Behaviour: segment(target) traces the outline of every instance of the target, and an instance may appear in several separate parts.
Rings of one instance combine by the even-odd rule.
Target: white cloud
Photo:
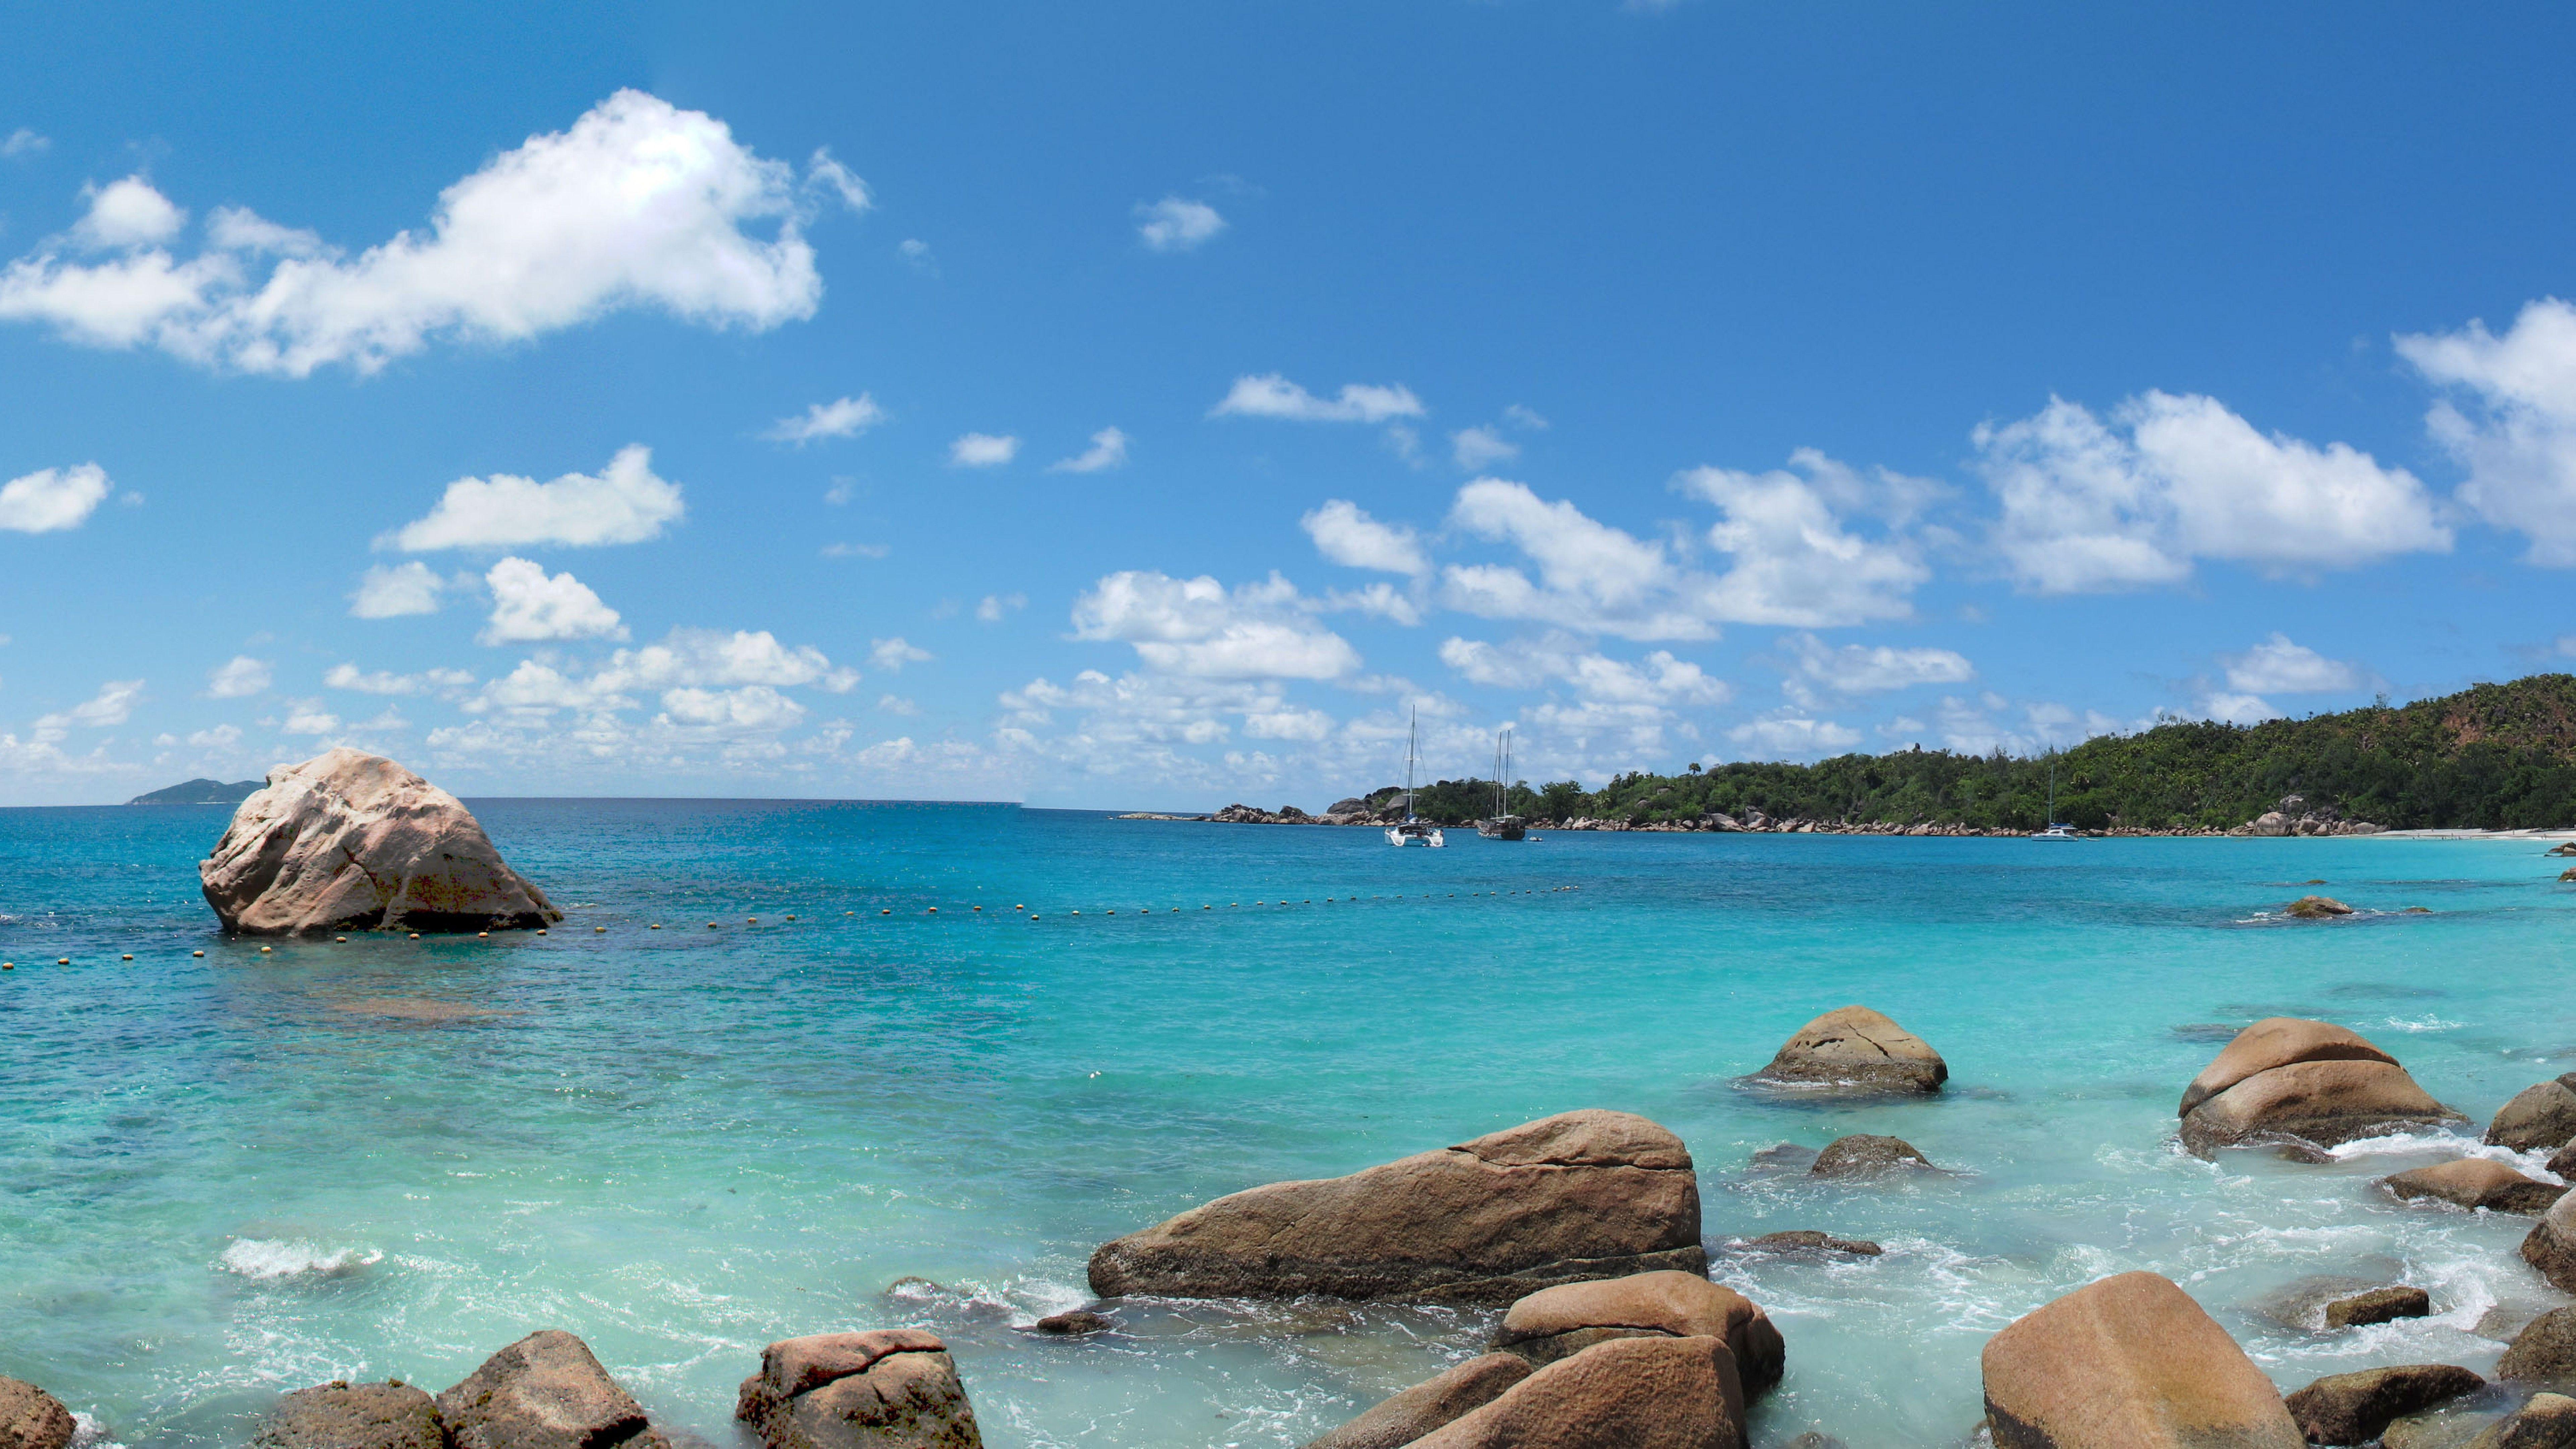
[[[1516,403],[1505,407],[1502,416],[1506,423],[1524,430],[1546,430],[1550,425],[1549,420],[1529,407]]]
[[[325,709],[320,700],[290,701],[289,713],[281,728],[283,732],[290,735],[319,737],[335,735],[342,729],[339,717]]]
[[[399,674],[388,671],[361,672],[354,664],[344,662],[327,671],[323,681],[326,687],[379,696],[403,696],[433,693],[450,693],[471,687],[476,680],[471,673],[463,670],[435,668],[416,674]]]
[[[83,196],[89,203],[87,212],[72,230],[73,238],[86,247],[119,248],[146,246],[165,242],[183,228],[187,212],[171,203],[138,174],[100,187],[84,187]]]
[[[50,147],[51,139],[26,127],[17,127],[6,138],[0,138],[0,157],[13,158],[41,153]]]
[[[820,553],[827,558],[851,558],[884,559],[891,554],[890,545],[879,543],[859,543],[835,542],[824,546]]]
[[[1128,455],[1128,439],[1121,429],[1112,426],[1092,434],[1090,448],[1080,454],[1060,460],[1049,467],[1049,471],[1083,473],[1102,471],[1124,465]]]
[[[1320,612],[1357,612],[1383,618],[1408,628],[1420,624],[1423,618],[1421,606],[1414,597],[1383,581],[1377,581],[1357,590],[1329,589],[1323,599],[1311,606]]]
[[[1461,469],[1477,471],[1518,458],[1520,451],[1519,446],[1503,437],[1492,427],[1476,426],[1451,433],[1453,459]]]
[[[899,255],[917,270],[936,275],[937,264],[928,243],[916,238],[909,238],[902,241],[897,248]]]
[[[1500,645],[1452,637],[1439,648],[1442,662],[1473,683],[1519,690],[1550,682],[1566,684],[1579,698],[1597,704],[1659,706],[1722,704],[1732,695],[1728,684],[1705,673],[1700,666],[1659,649],[1632,663],[1611,658],[1560,632],[1535,639]]]
[[[1167,673],[1207,679],[1338,678],[1357,670],[1361,659],[1347,641],[1312,621],[1294,587],[1275,574],[1265,583],[1247,584],[1230,593],[1210,576],[1181,580],[1154,571],[1124,571],[1106,576],[1076,601],[1072,615],[1077,638],[1128,642],[1151,668]]]
[[[1951,650],[1932,648],[1901,649],[1890,646],[1829,646],[1812,634],[1800,634],[1783,641],[1790,658],[1790,673],[1783,686],[1794,702],[1807,709],[1819,708],[1825,696],[1844,696],[1891,691],[1927,684],[1957,684],[1973,679],[1976,670],[1965,657]]]
[[[350,616],[373,619],[437,613],[445,583],[422,562],[409,561],[395,566],[377,566],[369,568],[351,598]]]
[[[638,443],[621,449],[598,476],[572,472],[547,483],[507,474],[462,478],[450,483],[430,514],[379,539],[378,546],[416,552],[455,548],[509,548],[541,545],[592,546],[641,542],[654,538],[685,512],[680,487],[653,474],[650,449]]]
[[[998,623],[1009,613],[1026,607],[1027,601],[1025,594],[1015,592],[1007,595],[988,595],[983,597],[976,606],[975,615],[978,620],[987,623]]]
[[[272,671],[268,664],[245,655],[238,656],[209,672],[206,694],[209,698],[224,699],[248,697],[265,691],[272,683]]]
[[[1326,559],[1345,566],[1420,577],[1429,574],[1432,566],[1413,528],[1378,522],[1351,501],[1335,499],[1304,515],[1299,522]]]
[[[238,744],[242,736],[240,728],[229,723],[193,732],[185,740],[189,746],[204,749],[228,749]]]
[[[2352,663],[2331,660],[2277,632],[2242,654],[2224,657],[2229,688],[2244,694],[2351,691],[2363,687],[2365,672]]]
[[[802,445],[819,439],[855,437],[886,420],[887,415],[867,392],[854,397],[844,397],[831,402],[811,404],[804,414],[781,419],[762,434],[765,439]]]
[[[336,252],[280,257],[259,276],[260,252],[215,244],[183,263],[158,248],[84,265],[44,248],[0,271],[0,318],[46,322],[74,340],[107,347],[149,343],[202,365],[297,376],[337,363],[369,373],[442,337],[491,342],[522,341],[627,307],[656,307],[699,325],[765,328],[812,315],[821,292],[793,168],[740,147],[722,122],[628,89],[597,105],[566,131],[535,136],[444,191],[426,234],[407,231],[350,259]],[[97,223],[136,238],[152,235],[147,204]],[[824,159],[808,175],[839,191],[839,172]],[[764,241],[743,228],[775,221],[775,237]],[[93,197],[92,218],[111,191]]]
[[[831,156],[827,148],[818,148],[809,160],[803,185],[807,192],[838,201],[852,213],[863,213],[872,208],[873,199],[863,180]]]
[[[665,691],[660,698],[666,716],[682,725],[763,731],[786,729],[800,723],[806,714],[803,706],[767,685],[754,685],[730,690],[685,687]]]
[[[1843,626],[1910,615],[1910,593],[1931,576],[1910,543],[1898,537],[1874,541],[1850,530],[1838,509],[1875,506],[1895,520],[1909,519],[1927,485],[1883,470],[1869,478],[1811,448],[1792,453],[1793,469],[1755,473],[1709,467],[1690,470],[1675,480],[1683,490],[1717,505],[1723,517],[1706,532],[1711,547],[1732,557],[1732,566],[1705,589],[1703,606],[1712,618],[1728,622],[1816,627]]]
[[[1299,421],[1378,423],[1401,417],[1421,417],[1426,409],[1406,387],[1347,384],[1334,399],[1318,398],[1278,373],[1238,377],[1227,396],[1212,408],[1210,416],[1252,416]]]
[[[30,734],[38,743],[52,743],[61,740],[71,727],[100,728],[123,724],[129,719],[134,705],[141,699],[145,680],[136,679],[106,682],[91,699],[66,711],[48,714],[38,718]]]
[[[1014,436],[969,432],[953,441],[948,452],[951,466],[983,467],[1007,464],[1015,458],[1020,440]]]
[[[662,641],[635,649],[618,649],[594,680],[599,689],[609,692],[689,686],[733,687],[755,685],[779,687],[817,686],[841,694],[857,685],[858,671],[836,666],[815,646],[784,647],[770,631],[730,631],[686,627],[673,629]]]
[[[39,533],[75,529],[89,517],[112,490],[104,470],[94,463],[65,468],[49,468],[15,478],[0,487],[0,530]]]
[[[1138,229],[1139,235],[1150,249],[1159,252],[1178,252],[1191,250],[1216,236],[1227,226],[1226,221],[1214,208],[1201,201],[1168,196],[1158,202],[1138,205],[1134,211],[1142,221]]]
[[[1810,758],[1847,751],[1860,742],[1861,733],[1830,720],[1819,719],[1791,711],[1782,711],[1757,718],[1726,731],[1728,739],[1758,759]]]
[[[523,558],[509,557],[498,561],[485,576],[494,600],[486,627],[477,637],[485,645],[601,637],[626,638],[619,614],[568,572],[548,576],[543,566]]]
[[[2249,725],[2280,717],[2281,712],[2259,697],[2249,693],[2222,693],[2210,694],[2201,704],[2202,711],[2208,718],[2222,722]]]
[[[1525,484],[1485,477],[1461,487],[1450,515],[1452,524],[1478,537],[1510,543],[1538,566],[1538,581],[1509,565],[1450,565],[1443,572],[1442,596],[1451,606],[1483,617],[1530,620],[1640,640],[1710,638],[1717,633],[1708,621],[1705,597],[1709,581],[1676,566],[1663,543],[1645,541],[1587,517],[1569,501],[1543,502]]]
[[[873,639],[869,661],[874,667],[892,673],[899,673],[906,664],[930,661],[935,657],[931,652],[912,645],[901,637]]]
[[[2003,504],[1997,542],[2015,578],[2041,593],[2099,591],[2177,582],[2202,558],[2238,561],[2278,573],[2349,567],[2408,551],[2447,551],[2453,539],[2422,484],[2404,469],[2387,469],[2344,443],[2317,446],[2280,434],[2265,436],[2210,397],[2150,391],[2115,408],[2109,425],[2080,405],[2055,398],[2040,414],[1999,428],[1982,424],[1973,434],[1981,471]]]
[[[2576,566],[2576,305],[2550,297],[2527,304],[2503,337],[2492,335],[2480,321],[2451,334],[2400,336],[2395,347],[2428,381],[2469,394],[2466,408],[2447,399],[2437,402],[2427,417],[2431,434],[2469,470],[2458,496],[2490,523],[2521,531],[2530,539],[2529,562],[2547,566]]]
[[[922,711],[916,702],[908,698],[891,694],[882,695],[876,706],[879,711],[905,717],[918,717]]]

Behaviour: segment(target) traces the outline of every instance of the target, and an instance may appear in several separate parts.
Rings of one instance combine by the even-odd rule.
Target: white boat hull
[[[1426,831],[1408,831],[1400,827],[1389,827],[1385,833],[1389,844],[1397,847],[1420,845],[1432,848],[1445,848],[1445,837],[1442,831],[1436,828]]]

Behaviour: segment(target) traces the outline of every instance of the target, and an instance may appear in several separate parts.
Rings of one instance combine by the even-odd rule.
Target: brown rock
[[[2576,1143],[2572,1143],[2553,1154],[2544,1164],[2545,1170],[2565,1180],[2576,1181]]]
[[[251,1449],[444,1449],[445,1435],[436,1404],[426,1392],[415,1387],[383,1383],[358,1384],[336,1383],[287,1393],[251,1444]]]
[[[2520,1248],[2521,1256],[2561,1291],[2576,1292],[2576,1195],[2563,1195],[2546,1212],[2526,1237]]]
[[[2172,1282],[2152,1273],[2132,1272],[2097,1281],[2027,1314],[1992,1337],[1982,1355],[1987,1410],[1996,1449],[2300,1449],[2305,1439],[2271,1382],[2249,1361],[2225,1331]]]
[[[202,893],[227,930],[257,935],[318,934],[373,929],[450,932],[541,927],[563,918],[538,889],[511,870],[460,801],[389,760],[343,747],[298,765],[273,769],[267,787],[245,800],[200,870]]]
[[[1104,1331],[1113,1326],[1110,1320],[1100,1314],[1086,1310],[1074,1310],[1039,1318],[1034,1325],[1035,1331],[1053,1335],[1075,1336]]]
[[[1090,1287],[1100,1296],[1146,1293],[1186,1297],[1292,1297],[1313,1294],[1344,1298],[1505,1304],[1555,1284],[1665,1269],[1705,1273],[1696,1175],[1680,1139],[1643,1117],[1605,1110],[1566,1113],[1340,1178],[1272,1184],[1224,1197],[1102,1246],[1090,1262]]]
[[[1745,1241],[1740,1245],[1745,1249],[1787,1254],[1838,1254],[1854,1256],[1880,1256],[1883,1252],[1881,1245],[1873,1241],[1841,1239],[1816,1230],[1789,1230],[1767,1234]]]
[[[1533,1373],[1530,1361],[1510,1353],[1489,1353],[1459,1364],[1427,1381],[1393,1395],[1338,1428],[1309,1443],[1304,1449],[1398,1449],[1490,1402]]]
[[[0,1377],[0,1449],[66,1449],[76,1433],[76,1422],[65,1406],[36,1385],[14,1378]]]
[[[2537,1216],[2545,1211],[2569,1190],[2563,1185],[2541,1183],[2492,1158],[2465,1158],[2397,1174],[2385,1179],[2382,1186],[2401,1199],[2435,1198],[2466,1208]]]
[[[2353,908],[2330,897],[2312,895],[2298,899],[2285,908],[2286,915],[2300,919],[2329,919],[2353,914]]]
[[[2576,1093],[2567,1079],[2571,1074],[2524,1089],[2496,1113],[2485,1136],[2485,1142],[2519,1151],[2561,1147],[2576,1140]]]
[[[2409,1365],[2326,1376],[2287,1397],[2286,1406],[2310,1443],[2331,1446],[2360,1445],[2379,1438],[2392,1421],[2485,1387],[2485,1381],[2469,1369],[2446,1365]]]
[[[763,1350],[761,1370],[745,1380],[738,1393],[736,1418],[748,1425],[768,1449],[981,1449],[980,1433],[952,1359],[939,1337],[919,1330],[897,1329],[804,1336],[774,1343]]]
[[[1784,1366],[1783,1340],[1764,1312],[1747,1298],[1696,1273],[1658,1271],[1616,1279],[1562,1285],[1524,1297],[1513,1304],[1496,1332],[1491,1346],[1545,1365],[1599,1343],[1619,1337],[1716,1337],[1725,1341],[1735,1360],[1745,1396],[1749,1402],[1780,1382]]]
[[[493,1355],[468,1378],[437,1396],[436,1407],[454,1449],[602,1449],[622,1445],[668,1449],[661,1435],[650,1428],[641,1406],[611,1377],[579,1337],[556,1329],[534,1333]]]
[[[1824,1178],[1852,1178],[1877,1176],[1898,1171],[1936,1170],[1920,1151],[1901,1139],[1890,1136],[1856,1134],[1838,1139],[1823,1149],[1808,1170],[1809,1175]]]
[[[1489,1403],[1414,1441],[1409,1449],[1746,1449],[1744,1401],[1736,1367],[1723,1342],[1715,1337],[1614,1339],[1543,1367]]]
[[[2181,1136],[2186,1148],[2200,1155],[2258,1137],[2277,1135],[2296,1137],[2324,1147],[2369,1136],[2394,1126],[2427,1125],[2464,1119],[2429,1096],[2397,1064],[2370,1060],[2327,1060],[2303,1062],[2259,1072],[2200,1103],[2183,1121]]]
[[[2349,1029],[2329,1023],[2285,1017],[2264,1018],[2241,1030],[2193,1081],[2185,1092],[2177,1115],[2186,1116],[2201,1103],[2260,1072],[2301,1062],[2332,1060],[2372,1060],[2396,1065],[2396,1059]]]
[[[2563,1307],[2540,1315],[2516,1333],[2496,1369],[2499,1378],[2543,1382],[2576,1382],[2576,1307]]]
[[[2376,1324],[2403,1318],[2426,1317],[2431,1313],[2429,1293],[2420,1287],[2390,1286],[2335,1300],[2324,1306],[2323,1324],[2329,1330]]]
[[[2526,1401],[2520,1408],[2470,1441],[2470,1449],[2568,1449],[2576,1444],[2576,1398],[2543,1391]]]
[[[1887,1017],[1862,1005],[1851,1005],[1824,1014],[1805,1025],[1782,1046],[1770,1064],[1757,1074],[1757,1080],[1833,1087],[1855,1092],[1926,1093],[1939,1091],[1948,1076],[1947,1065],[1934,1049]]]

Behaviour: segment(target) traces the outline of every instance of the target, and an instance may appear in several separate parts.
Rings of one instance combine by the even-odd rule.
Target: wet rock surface
[[[2384,1188],[2402,1200],[2436,1199],[2464,1208],[2536,1216],[2543,1214],[2569,1189],[2562,1185],[2544,1183],[2520,1173],[2504,1163],[2484,1158],[2467,1158],[2396,1174],[2382,1181]]]
[[[62,1403],[36,1385],[16,1378],[0,1377],[0,1449],[68,1449],[76,1432],[76,1421]]]
[[[2485,1387],[2485,1380],[2468,1369],[2449,1365],[2429,1364],[2379,1368],[2325,1377],[2288,1396],[2285,1404],[2310,1443],[2333,1446],[2360,1445],[2379,1438],[2391,1422]]]
[[[2561,1148],[2576,1138],[2576,1072],[2522,1090],[2494,1115],[2483,1141],[2517,1151]]]
[[[1742,1241],[1736,1245],[1741,1251],[1770,1253],[1790,1256],[1845,1257],[1875,1257],[1883,1254],[1883,1247],[1874,1241],[1838,1238],[1818,1230],[1785,1230]]]
[[[1749,1300],[1699,1274],[1666,1271],[1550,1288],[1514,1302],[1494,1336],[1492,1347],[1545,1365],[1600,1343],[1622,1337],[1716,1337],[1725,1342],[1734,1359],[1747,1402],[1777,1384],[1784,1371],[1784,1341],[1766,1314]]]
[[[2429,1316],[2431,1309],[2429,1294],[2419,1287],[2391,1286],[2335,1300],[2324,1305],[2323,1322],[2326,1329],[2335,1330],[2412,1318]]]
[[[2563,1195],[2547,1211],[2526,1237],[2520,1249],[2521,1256],[2555,1287],[2566,1292],[2576,1292],[2576,1195]]]
[[[1808,1170],[1810,1176],[1827,1179],[1869,1179],[1910,1172],[1938,1171],[1922,1153],[1908,1142],[1892,1136],[1857,1134],[1837,1139],[1822,1150]]]
[[[2576,1383],[2576,1307],[2563,1307],[2540,1315],[2517,1332],[2499,1362],[2496,1372],[2500,1378],[2536,1382]]]
[[[1821,1015],[1794,1034],[1755,1078],[1761,1082],[1831,1089],[1844,1094],[1919,1094],[1939,1091],[1949,1074],[1944,1059],[1927,1043],[1879,1012],[1854,1004]]]
[[[403,1384],[338,1382],[286,1394],[251,1444],[251,1449],[443,1449],[448,1439],[436,1406],[428,1392]]]
[[[806,1336],[772,1343],[763,1351],[761,1369],[740,1385],[735,1415],[770,1449],[981,1449],[980,1432],[953,1362],[942,1339],[921,1330],[897,1329]]]
[[[1510,1353],[1488,1353],[1460,1364],[1427,1381],[1387,1398],[1347,1423],[1309,1443],[1304,1449],[1398,1449],[1490,1402],[1534,1372],[1529,1360]]]
[[[497,1352],[465,1380],[436,1396],[436,1407],[454,1449],[610,1449],[614,1446],[667,1449],[667,1442],[649,1424],[642,1408],[607,1372],[580,1338],[559,1330],[541,1330]]]
[[[1746,1439],[1744,1403],[1736,1366],[1723,1341],[1712,1337],[1628,1338],[1601,1343],[1539,1369],[1489,1403],[1414,1441],[1411,1449],[1743,1449]]]
[[[2129,1449],[2298,1449],[2306,1440],[2272,1384],[2216,1322],[2176,1285],[2153,1273],[2131,1272],[2097,1281],[2029,1313],[1989,1339],[1982,1356],[1988,1418],[1996,1449],[2072,1449],[2076,1446],[2117,1445]]]

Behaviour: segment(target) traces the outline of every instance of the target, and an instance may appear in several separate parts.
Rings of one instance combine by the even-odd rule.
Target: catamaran
[[[1494,796],[1493,815],[1476,823],[1477,834],[1482,838],[1509,841],[1522,841],[1526,834],[1525,824],[1519,816],[1507,812],[1511,733],[1508,728],[1498,734],[1496,749],[1496,765],[1493,789]]]
[[[1395,846],[1421,845],[1433,848],[1445,847],[1445,836],[1439,827],[1419,822],[1414,813],[1414,793],[1417,759],[1418,707],[1409,726],[1405,794],[1405,813],[1402,823],[1386,828],[1388,844]]]

